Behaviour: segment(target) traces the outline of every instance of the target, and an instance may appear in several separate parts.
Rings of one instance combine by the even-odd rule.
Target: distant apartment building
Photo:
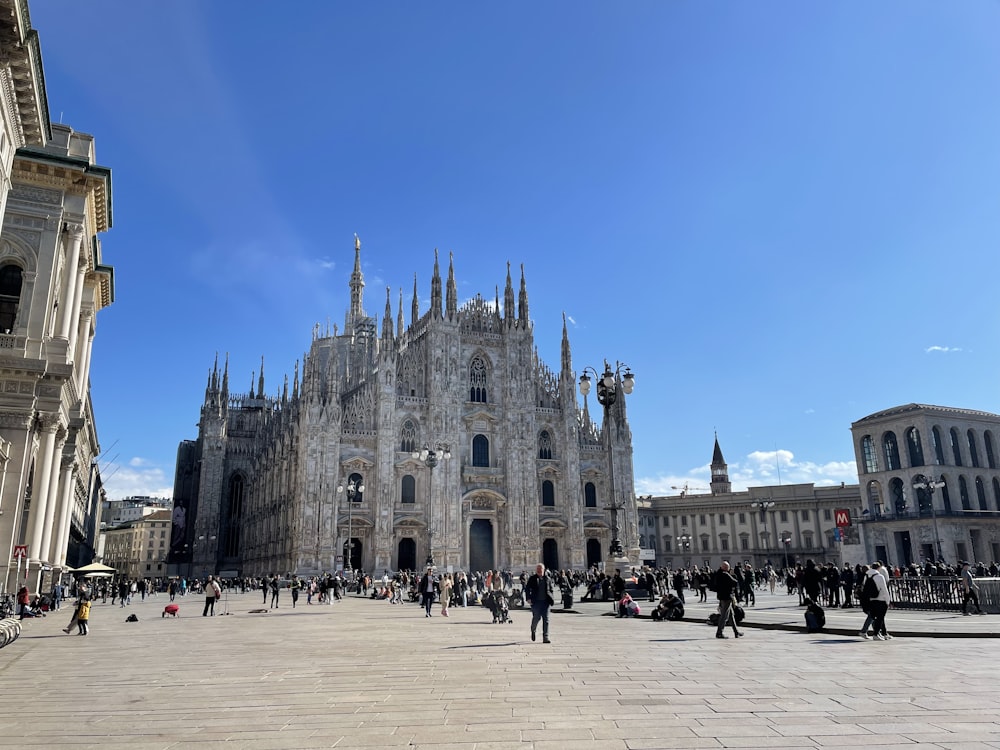
[[[104,556],[103,563],[115,568],[117,576],[124,576],[130,579],[163,577],[167,574],[167,559],[171,522],[171,510],[156,510],[142,517],[108,529],[104,533]]]
[[[107,500],[102,503],[101,520],[101,526],[102,530],[119,526],[123,524],[138,520],[159,511],[172,509],[172,501],[168,498],[159,498],[147,496],[133,496],[118,500]]]

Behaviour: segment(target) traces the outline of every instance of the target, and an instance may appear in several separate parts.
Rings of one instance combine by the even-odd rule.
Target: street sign
[[[851,521],[850,510],[848,509],[836,509],[834,512],[835,523],[837,527],[846,527],[852,525]]]
[[[18,559],[27,557],[27,545],[15,545],[13,549],[13,558]]]

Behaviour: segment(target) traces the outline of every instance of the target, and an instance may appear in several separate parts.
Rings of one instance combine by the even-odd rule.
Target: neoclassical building
[[[641,497],[640,511],[643,548],[655,553],[655,564],[676,569],[693,565],[717,568],[723,560],[733,563],[748,562],[755,567],[792,565],[810,559],[824,563],[859,562],[863,559],[856,518],[861,509],[858,485],[818,486],[808,483],[752,487],[744,491],[732,491],[726,460],[716,438],[711,466],[711,481],[708,488],[687,488],[678,495]],[[838,517],[852,522],[838,527]]]
[[[611,544],[610,506],[631,560],[638,556],[631,442],[624,396],[608,407],[600,428],[591,418],[586,398],[579,407],[565,319],[559,371],[553,371],[538,358],[523,269],[517,294],[508,268],[501,305],[499,286],[492,302],[478,296],[459,307],[453,260],[443,280],[435,251],[429,308],[421,314],[415,278],[407,323],[401,289],[395,315],[389,288],[381,321],[364,311],[360,242],[356,241],[344,329],[314,328],[308,352],[276,396],[266,394],[263,367],[247,392],[232,390],[228,362],[210,367],[197,439],[181,443],[178,454],[171,559],[177,571],[255,574],[332,571],[346,566],[372,571],[418,568],[428,561],[457,569],[524,568],[541,559],[551,567],[581,567],[602,561]]]
[[[17,567],[33,591],[47,583],[42,574],[93,561],[101,484],[95,458],[100,453],[90,395],[90,365],[97,313],[114,301],[114,271],[102,263],[100,235],[111,227],[111,172],[96,162],[93,137],[49,120],[37,33],[31,28],[25,0],[0,0],[0,93],[2,97],[2,129],[0,133],[3,221],[0,231],[0,561],[5,589],[10,590]]]
[[[862,520],[869,558],[902,564],[942,558],[951,565],[961,560],[993,562],[1000,558],[1000,415],[979,411],[912,403],[880,411],[854,422],[851,428],[864,504]]]

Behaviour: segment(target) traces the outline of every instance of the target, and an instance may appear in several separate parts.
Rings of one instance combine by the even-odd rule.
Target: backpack
[[[862,596],[870,600],[875,598],[879,595],[879,590],[877,584],[874,580],[874,575],[870,576],[867,576],[864,584],[862,588]]]
[[[127,617],[125,621],[128,622],[137,622],[140,620],[139,619],[136,614],[132,614]]]

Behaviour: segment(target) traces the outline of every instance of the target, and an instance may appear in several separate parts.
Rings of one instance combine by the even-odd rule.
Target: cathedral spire
[[[224,406],[228,402],[229,392],[228,363],[228,352],[225,359],[225,363],[222,381],[222,402]]]
[[[386,299],[382,330],[382,337],[383,343],[391,346],[392,340],[394,335],[393,328],[391,305],[391,289],[387,285],[386,290]]]
[[[435,248],[434,255],[435,255],[431,294],[431,317],[439,320],[442,316],[442,287],[440,274],[437,248]]]
[[[251,375],[251,379],[249,391],[249,398],[254,400],[255,396],[255,392],[254,388],[256,373],[252,371]]]
[[[528,298],[526,288],[526,283],[523,264],[521,264],[521,275],[519,296],[518,303],[518,316],[519,322],[522,328],[526,328],[529,320],[528,305]]]
[[[351,304],[350,317],[352,322],[364,317],[363,304],[363,291],[365,284],[361,268],[360,253],[361,243],[356,233],[355,235],[355,256],[354,267],[350,281],[350,288]]]
[[[563,325],[561,349],[561,367],[563,376],[573,379],[570,343],[568,338],[567,319],[565,312],[563,312]]]
[[[728,466],[723,456],[716,432],[711,469],[711,476],[710,489],[713,494],[725,494],[731,492],[731,485],[728,475]]]
[[[258,394],[258,398],[263,399],[265,396],[264,369],[264,357],[262,354],[261,361],[261,367],[259,376],[257,394]]]
[[[414,279],[411,309],[411,326],[415,326],[418,320],[419,316],[418,285],[417,287],[417,274],[414,272]]]
[[[293,401],[297,400],[299,395],[299,363],[297,359],[294,368],[294,375],[292,397]],[[287,388],[287,380],[286,382],[286,390]]]
[[[399,292],[399,300],[397,320],[397,335],[401,336],[405,328],[403,312],[403,294],[401,286]]]
[[[283,405],[287,404],[288,400],[289,387],[287,372],[284,377],[284,382],[281,400]]]
[[[457,315],[457,289],[454,272],[453,253],[449,253],[449,267],[447,283],[446,313],[449,320],[454,320]]]
[[[498,319],[500,316],[500,305],[499,288],[497,285],[495,288],[495,314]]]
[[[506,282],[504,297],[504,320],[509,323],[513,321],[513,317],[515,312],[515,301],[510,271],[510,263],[508,260]]]

